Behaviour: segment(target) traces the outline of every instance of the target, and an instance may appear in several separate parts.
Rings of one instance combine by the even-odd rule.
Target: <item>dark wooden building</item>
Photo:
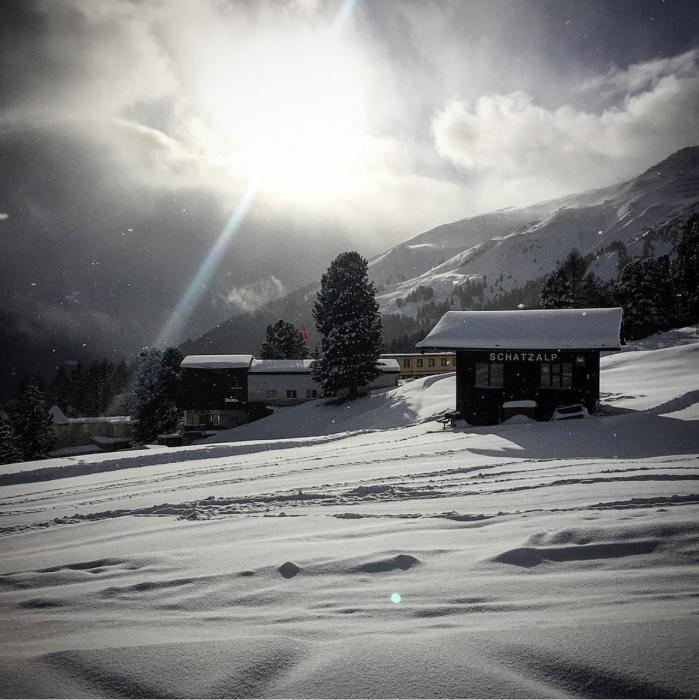
[[[448,311],[425,339],[417,344],[418,348],[456,351],[456,410],[470,424],[479,425],[498,423],[514,413],[522,413],[541,420],[549,419],[557,408],[581,403],[591,414],[596,410],[599,400],[599,364],[600,350],[619,350],[622,309],[617,308],[605,309],[522,310],[512,311]]]
[[[248,392],[248,372],[253,359],[253,355],[191,355],[184,358],[181,364],[182,374],[182,388],[180,402],[185,414],[185,427],[190,428],[228,428],[249,421]]]

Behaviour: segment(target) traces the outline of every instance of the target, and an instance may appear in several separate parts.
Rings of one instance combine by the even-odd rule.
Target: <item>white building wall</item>
[[[290,405],[321,397],[322,393],[319,383],[315,381],[309,373],[266,374],[254,372],[248,374],[248,401],[265,403],[269,405]],[[398,385],[399,372],[382,373],[373,381],[363,389],[363,391],[394,387]],[[287,396],[288,391],[295,392],[295,396]]]
[[[316,398],[320,398],[321,394],[319,383],[313,380],[310,373],[298,373],[276,374],[250,373],[248,377],[248,401],[265,403],[271,405],[288,405],[302,402]],[[288,396],[286,392],[295,392],[295,396]],[[315,398],[312,392],[316,392]]]

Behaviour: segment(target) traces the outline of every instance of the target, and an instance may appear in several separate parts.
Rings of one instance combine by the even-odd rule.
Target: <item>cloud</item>
[[[260,308],[269,302],[282,297],[288,292],[282,282],[276,277],[272,275],[266,278],[247,285],[234,287],[228,290],[222,297],[223,301],[230,307],[239,312],[253,312]]]
[[[522,92],[484,95],[471,104],[459,99],[450,102],[435,116],[432,126],[435,147],[441,157],[489,185],[498,180],[505,191],[515,182],[522,201],[506,204],[531,202],[533,193],[539,199],[614,183],[634,175],[680,148],[699,143],[699,75],[696,68],[689,70],[689,53],[677,61],[669,60],[659,67],[655,61],[646,69],[640,64],[614,78],[606,75],[604,80],[620,86],[626,81],[628,89],[642,84],[651,85],[637,94],[626,95],[620,106],[611,107],[597,113],[589,112],[566,105],[551,109],[540,105],[529,95]],[[681,68],[678,75],[659,75],[673,66]]]
[[[627,95],[632,95],[640,92],[654,89],[662,79],[672,76],[680,78],[696,76],[699,62],[699,50],[694,49],[672,57],[656,59],[650,61],[632,64],[626,70],[615,67],[604,75],[596,76],[584,82],[580,87],[581,92],[598,91],[608,95],[618,94]]]

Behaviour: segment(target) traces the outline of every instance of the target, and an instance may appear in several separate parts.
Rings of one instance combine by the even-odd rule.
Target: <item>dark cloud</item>
[[[231,314],[316,279],[335,253],[353,247],[368,255],[430,227],[487,209],[530,202],[633,175],[677,148],[696,142],[697,85],[696,56],[699,15],[694,2],[531,0],[358,2],[341,35],[334,40],[337,63],[327,76],[321,59],[303,55],[304,77],[291,80],[298,95],[273,78],[319,37],[329,33],[339,3],[291,2],[132,2],[128,0],[5,0],[0,8],[0,308],[26,321],[22,334],[64,335],[76,348],[91,347],[97,352],[126,352],[154,341],[251,181],[249,131],[263,143],[280,141],[294,116],[303,122],[305,91],[315,78],[323,90],[346,86],[337,103],[357,111],[356,131],[329,162],[347,159],[346,170],[331,190],[321,168],[304,190],[303,173],[316,156],[298,148],[286,154],[284,187],[263,186],[186,326],[185,334],[196,335]],[[262,100],[261,113],[247,112],[251,98]]]

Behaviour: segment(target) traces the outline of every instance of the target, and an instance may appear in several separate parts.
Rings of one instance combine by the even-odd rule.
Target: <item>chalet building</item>
[[[262,416],[264,412],[258,415],[259,407],[248,406],[248,373],[254,358],[250,355],[191,355],[184,358],[181,364],[182,386],[180,401],[180,408],[184,409],[184,418],[185,428],[206,429],[204,428],[223,429],[231,428]]]
[[[403,379],[409,379],[451,372],[454,372],[456,367],[456,360],[455,353],[451,352],[424,352],[420,353],[392,353],[380,355],[382,359],[393,359],[397,362],[400,369],[400,377]]]
[[[581,403],[591,414],[596,410],[599,400],[599,351],[620,349],[621,308],[605,309],[522,310],[512,311],[448,311],[428,335],[416,347],[432,350],[450,350],[456,352],[456,410],[468,423],[476,425],[495,424],[517,412],[541,420],[549,419],[557,408]]]
[[[179,407],[184,409],[185,429],[227,429],[270,414],[269,407],[292,405],[322,397],[320,386],[311,375],[313,360],[257,360],[251,355],[192,355],[184,358],[181,364],[182,372],[182,393]],[[381,371],[380,375],[363,389],[368,391],[397,386],[400,373],[398,363],[391,359],[382,359],[378,363]]]

